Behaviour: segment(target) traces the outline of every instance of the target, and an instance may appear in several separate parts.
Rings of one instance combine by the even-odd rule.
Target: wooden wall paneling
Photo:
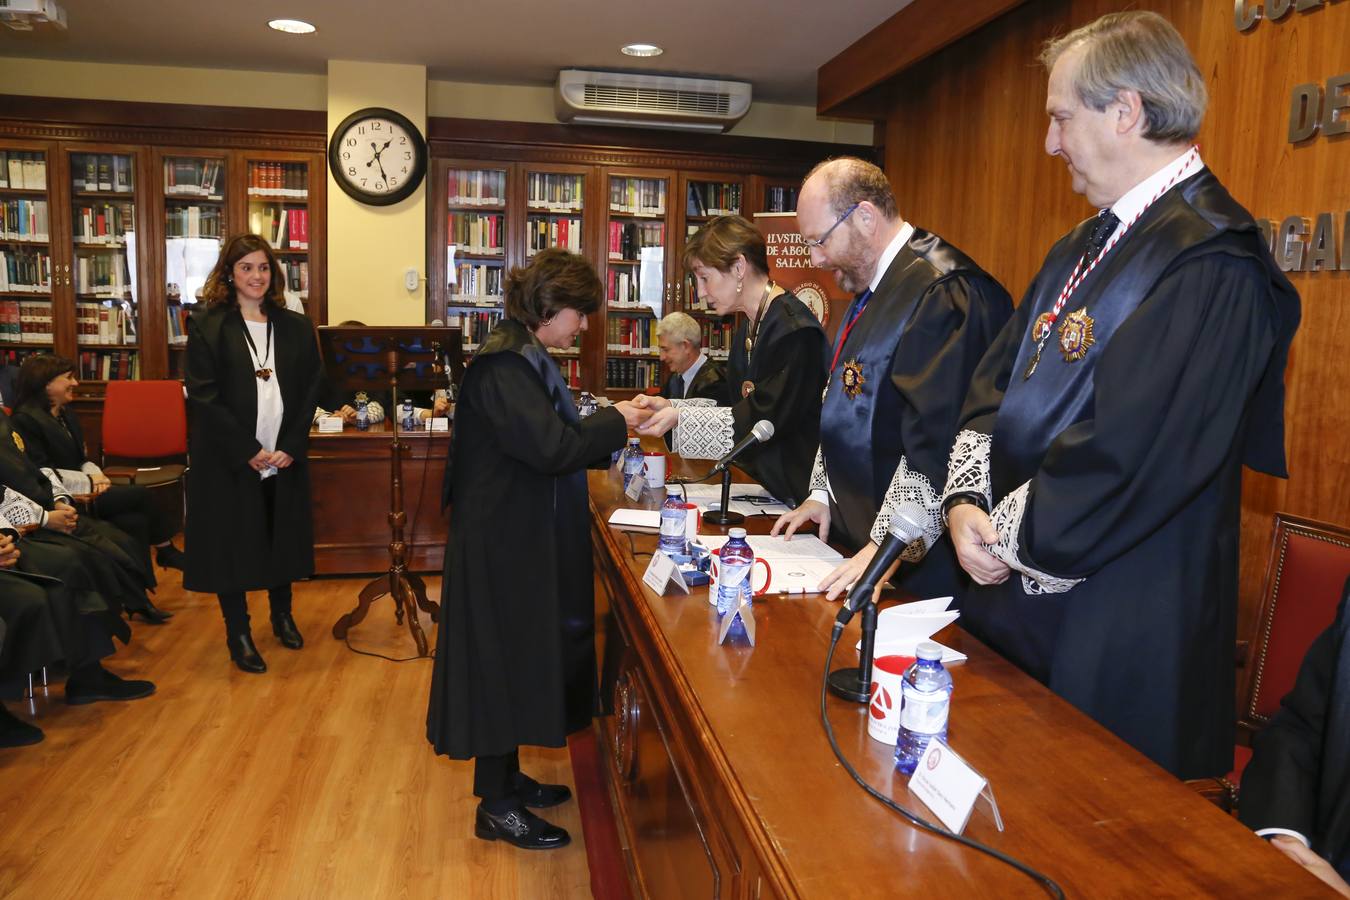
[[[324,152],[310,153],[308,210],[310,235],[320,235],[319,239],[309,241],[309,297],[306,303],[306,312],[317,325],[328,325],[328,301],[326,260],[327,250],[327,226],[326,222],[327,204],[327,158]]]
[[[162,151],[157,148],[146,148],[138,157],[138,192],[141,196],[137,208],[137,264],[140,289],[138,304],[138,334],[141,350],[141,379],[161,379],[168,376],[168,357],[166,319],[167,299],[167,284],[164,277],[166,260],[165,243],[167,230],[165,216],[166,204],[163,185]]]
[[[425,318],[428,323],[436,319],[445,320],[448,289],[447,280],[447,250],[444,238],[446,227],[445,217],[448,198],[447,174],[450,167],[449,161],[432,157],[428,162],[427,187],[427,221],[426,232],[428,239],[426,270],[427,281]]]
[[[885,167],[906,217],[954,242],[990,271],[1019,299],[1053,241],[1094,211],[1072,188],[1063,164],[1044,153],[1046,73],[1035,60],[1043,41],[1120,8],[1114,0],[1048,0],[1015,8],[987,27],[913,66],[891,83],[891,112],[885,126]],[[1350,209],[1350,139],[1318,136],[1294,146],[1287,142],[1289,99],[1294,84],[1324,81],[1350,68],[1350,3],[1334,3],[1237,32],[1231,3],[1154,2],[1135,5],[1159,12],[1175,24],[1196,57],[1210,90],[1209,108],[1199,139],[1206,162],[1237,199],[1256,217],[1280,222],[1285,216],[1333,212],[1343,260],[1346,252],[1345,215]],[[1291,476],[1288,481],[1244,472],[1239,634],[1251,631],[1275,510],[1344,525],[1350,522],[1350,358],[1350,308],[1345,303],[1350,271],[1289,273],[1303,300],[1303,319],[1287,368],[1286,436]]]

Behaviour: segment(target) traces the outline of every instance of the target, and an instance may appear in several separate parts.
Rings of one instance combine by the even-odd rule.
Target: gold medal
[[[1095,342],[1094,331],[1094,321],[1084,307],[1067,315],[1058,330],[1060,348],[1066,362],[1074,362],[1082,359]]]
[[[26,452],[26,446],[20,434],[16,431],[12,431],[11,434],[14,443],[20,452]]]
[[[1055,318],[1053,313],[1049,312],[1044,312],[1036,320],[1031,331],[1031,339],[1033,343],[1038,343],[1045,339],[1049,334]]]
[[[863,366],[855,359],[845,363],[841,377],[842,389],[846,396],[853,400],[861,394],[866,380],[863,374]]]
[[[754,391],[755,387],[754,382],[747,380],[742,383],[741,392],[743,398],[749,396]]]

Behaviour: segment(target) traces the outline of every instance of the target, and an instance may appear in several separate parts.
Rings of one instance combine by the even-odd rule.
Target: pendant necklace
[[[255,376],[262,381],[268,381],[274,371],[266,365],[270,357],[272,346],[272,320],[267,317],[266,339],[263,357],[259,359],[257,350],[245,320],[244,332],[255,367]]]
[[[745,339],[745,347],[747,355],[747,366],[750,361],[766,307],[769,301],[771,291],[775,283],[771,280],[766,283],[763,296],[757,310],[752,331]]]

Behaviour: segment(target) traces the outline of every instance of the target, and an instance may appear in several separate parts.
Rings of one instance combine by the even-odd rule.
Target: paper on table
[[[798,535],[790,541],[766,535],[749,535],[747,540],[756,556],[769,562],[771,577],[765,591],[769,593],[817,593],[820,582],[842,562],[843,556],[813,535]],[[723,535],[703,535],[698,539],[710,549],[720,548],[728,538]]]
[[[659,533],[660,525],[660,510],[630,509],[624,508],[615,510],[608,519],[609,524],[621,530],[648,530]]]
[[[959,619],[959,611],[947,610],[954,598],[944,597],[896,605],[881,612],[878,616],[875,646],[875,656],[891,655],[914,656],[918,642],[931,639],[932,634]],[[943,650],[943,664],[967,660],[967,656],[935,641]],[[854,648],[861,649],[861,640]]]
[[[731,500],[728,510],[745,516],[766,515],[778,516],[790,511],[790,507],[773,498],[762,485],[747,483],[737,483],[732,485]],[[721,485],[690,484],[685,486],[688,501],[696,504],[703,513],[720,508]],[[756,500],[735,499],[754,497]]]

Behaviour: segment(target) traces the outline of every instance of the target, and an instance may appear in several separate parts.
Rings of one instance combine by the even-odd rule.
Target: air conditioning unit
[[[32,31],[37,27],[50,26],[64,31],[67,26],[66,11],[53,0],[0,0],[0,22],[15,31]]]
[[[716,132],[727,132],[746,114],[750,106],[752,86],[748,83],[670,76],[564,69],[559,72],[555,93],[555,110],[558,120],[565,123],[614,125]]]

